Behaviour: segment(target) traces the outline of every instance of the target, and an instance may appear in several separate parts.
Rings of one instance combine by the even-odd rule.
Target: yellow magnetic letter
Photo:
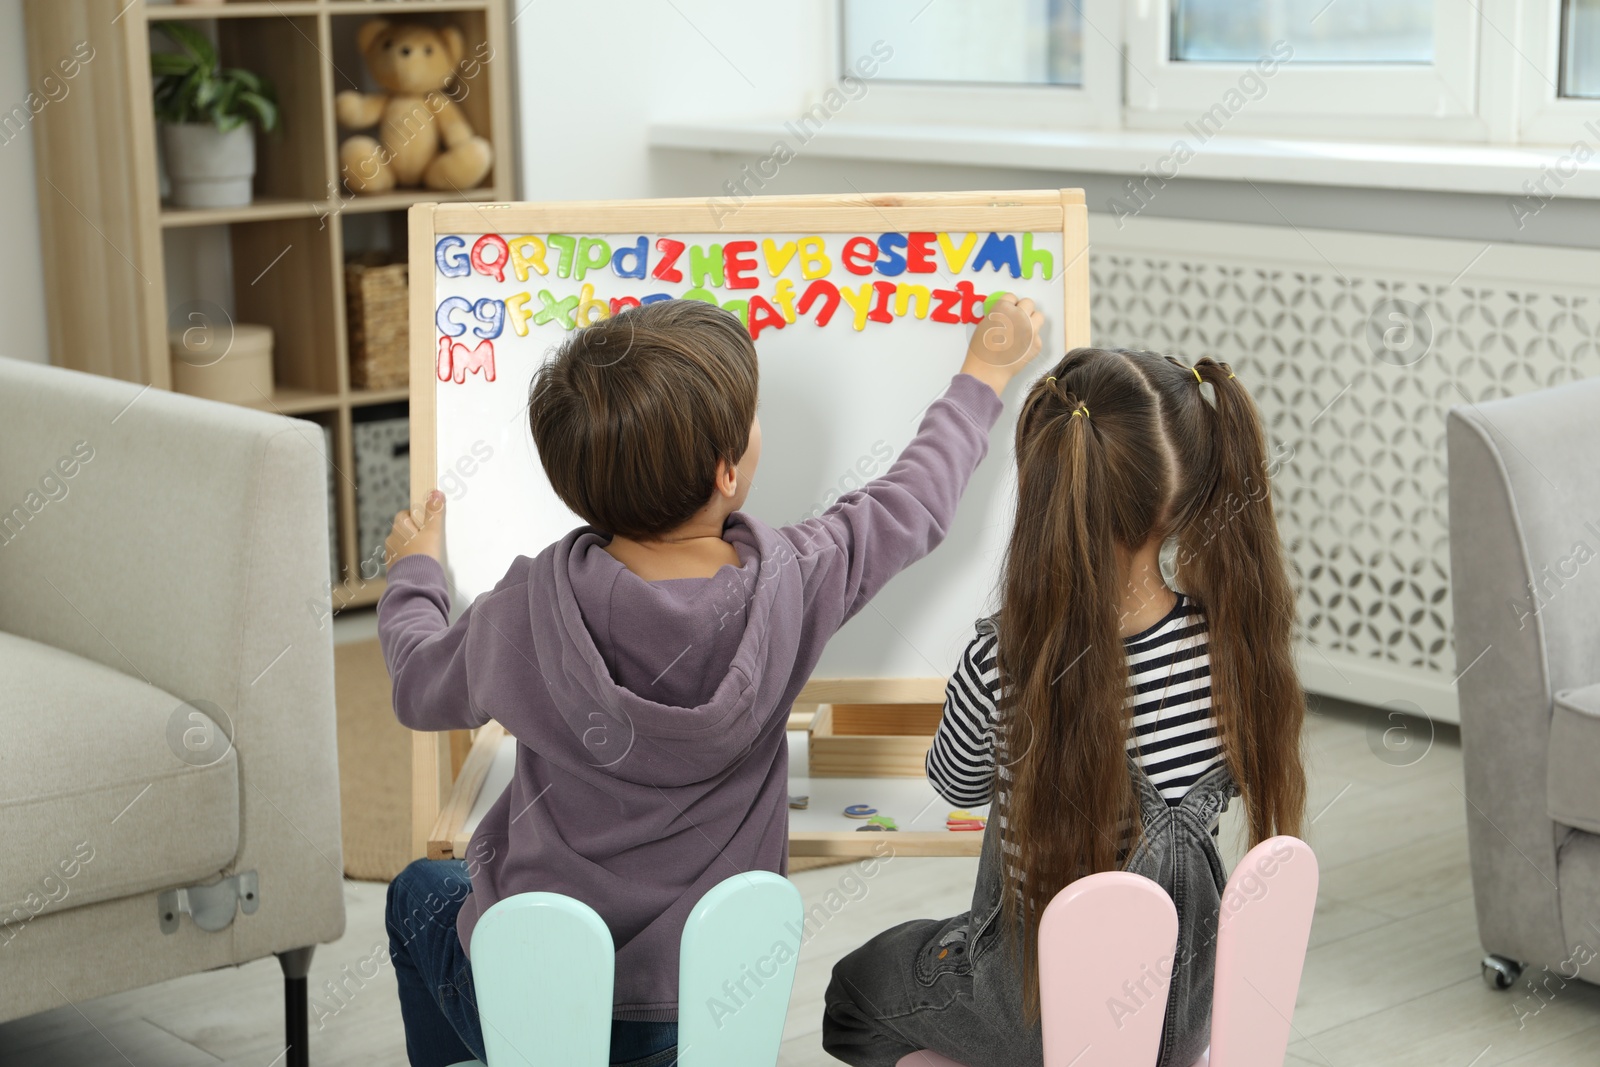
[[[869,281],[854,289],[844,286],[839,288],[840,296],[853,311],[853,325],[855,330],[860,331],[864,330],[875,295],[873,284]]]
[[[519,282],[526,282],[529,277],[529,269],[530,265],[541,275],[547,274],[549,269],[544,262],[546,247],[543,241],[535,236],[523,236],[515,238],[508,242],[511,262]]]
[[[819,236],[809,236],[799,241],[799,253],[801,260],[801,277],[806,280],[813,280],[827,276],[831,271],[831,259],[826,255],[824,240]]]
[[[900,317],[905,316],[909,307],[913,308],[913,314],[916,319],[925,319],[929,309],[930,293],[928,287],[917,284],[902,283],[896,287],[894,314]]]
[[[762,246],[768,270],[771,276],[776,277],[781,273],[796,254],[797,246],[793,241],[787,242],[780,247],[771,238],[763,240]]]
[[[938,243],[945,256],[950,273],[958,274],[962,271],[976,244],[977,233],[968,233],[964,241],[958,246],[953,246],[948,233],[940,232],[937,236]]]
[[[508,316],[515,331],[518,336],[528,336],[528,321],[533,317],[533,312],[529,311],[525,306],[531,298],[530,292],[522,292],[506,298],[504,302]]]

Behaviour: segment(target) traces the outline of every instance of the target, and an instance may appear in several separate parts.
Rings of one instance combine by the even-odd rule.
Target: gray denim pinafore
[[[902,1056],[919,1049],[931,1049],[971,1067],[1037,1067],[1043,1061],[1041,1026],[1024,1020],[1022,969],[1002,931],[1002,859],[998,818],[992,818],[985,833],[971,911],[946,920],[914,920],[887,930],[839,961],[825,996],[823,1048],[836,1058],[859,1067],[893,1067]],[[1225,765],[1218,765],[1199,779],[1176,806],[1167,804],[1143,772],[1130,759],[1130,771],[1138,789],[1145,836],[1123,867],[1163,885],[1174,901],[1180,925],[1173,975],[1167,994],[1159,1067],[1188,1067],[1208,1045],[1217,920],[1227,875],[1212,830],[1237,789]],[[1106,1010],[1137,1011],[1143,1004],[1130,998]]]

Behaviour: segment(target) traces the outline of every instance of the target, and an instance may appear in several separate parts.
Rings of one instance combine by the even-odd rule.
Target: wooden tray
[[[895,704],[839,704],[820,704],[810,724],[810,776],[815,777],[922,777],[925,772],[925,758],[942,713],[942,705],[929,703]]]

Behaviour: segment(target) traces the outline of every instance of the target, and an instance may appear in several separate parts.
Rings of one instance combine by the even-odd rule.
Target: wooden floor
[[[1410,766],[1392,766],[1378,757],[1369,738],[1384,727],[1359,708],[1325,703],[1308,727],[1312,772],[1309,840],[1321,860],[1322,888],[1296,1014],[1289,1063],[1343,1067],[1381,1065],[1562,1067],[1594,1064],[1600,1041],[1600,988],[1575,981],[1540,1001],[1525,989],[1493,994],[1482,985],[1468,869],[1459,741],[1453,729],[1443,726],[1426,755]],[[277,965],[271,960],[75,1005],[0,1026],[0,1061],[10,1067],[237,1065],[271,1067],[281,1052],[281,987]],[[797,875],[809,908],[837,890],[842,906],[804,947],[780,1064],[797,1066],[833,1063],[819,1048],[821,998],[833,962],[874,932],[905,917],[949,915],[965,909],[976,861],[893,858],[861,889],[844,879],[851,868],[822,869]],[[312,1063],[324,1067],[404,1063],[404,1044],[382,924],[384,885],[347,882],[349,925],[342,942],[319,949],[313,970]],[[1231,812],[1223,840],[1235,837]]]

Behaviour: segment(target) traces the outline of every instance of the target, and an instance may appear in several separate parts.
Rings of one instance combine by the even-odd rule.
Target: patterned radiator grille
[[[1294,450],[1274,481],[1274,500],[1296,577],[1304,636],[1313,646],[1451,678],[1455,673],[1450,620],[1445,414],[1450,406],[1474,403],[1600,374],[1600,306],[1591,296],[1540,289],[1405,279],[1310,262],[1302,271],[1276,263],[1099,250],[1091,253],[1094,336],[1100,346],[1144,347],[1189,361],[1205,356],[1229,362],[1251,390],[1263,412],[1272,448]]]

